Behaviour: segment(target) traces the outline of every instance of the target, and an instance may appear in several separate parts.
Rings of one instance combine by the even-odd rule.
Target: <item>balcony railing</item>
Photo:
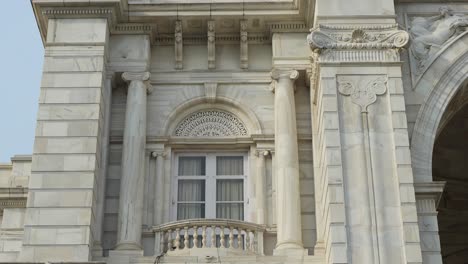
[[[212,256],[241,255],[263,255],[263,235],[265,230],[265,226],[242,221],[223,219],[191,219],[172,222],[153,227],[155,235],[155,250],[156,254],[165,252],[168,255]]]

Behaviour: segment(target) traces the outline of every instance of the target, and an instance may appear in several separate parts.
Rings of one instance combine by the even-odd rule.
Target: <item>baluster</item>
[[[224,230],[224,226],[219,227],[221,228],[220,237],[220,248],[225,248],[225,237]]]
[[[189,249],[189,240],[188,227],[186,227],[188,226],[184,227],[184,249]]]
[[[243,250],[244,238],[243,239],[242,234],[243,230],[242,229],[238,229],[238,249]]]
[[[252,232],[253,236],[253,240],[252,251],[256,253],[257,252],[258,244],[258,232],[256,231],[254,231]]]
[[[246,241],[245,250],[248,251],[250,250],[250,231],[248,228],[246,231]]]
[[[234,248],[234,230],[232,226],[230,227],[229,240],[229,247],[227,248]]]
[[[167,232],[167,236],[168,238],[167,243],[167,247],[168,247],[167,251],[172,251],[172,231],[170,228]]]
[[[206,239],[206,226],[202,226],[202,248],[206,248],[207,247],[206,242],[207,242]]]
[[[180,248],[180,228],[176,228],[176,232],[175,245],[175,250],[179,250]]]
[[[212,226],[211,241],[211,247],[216,247],[216,226]]]
[[[194,229],[193,238],[193,248],[198,248],[198,228],[199,227],[195,226],[192,228]]]

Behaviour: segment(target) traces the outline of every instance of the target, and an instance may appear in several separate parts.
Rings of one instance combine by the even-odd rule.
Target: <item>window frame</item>
[[[174,152],[172,163],[171,192],[171,206],[170,211],[171,221],[177,221],[178,195],[178,180],[205,180],[205,219],[216,219],[216,206],[218,202],[216,199],[216,187],[217,179],[242,179],[243,183],[243,219],[240,221],[245,221],[246,217],[248,201],[247,193],[248,175],[249,170],[248,157],[249,157],[248,152],[241,151],[192,152],[186,151],[188,152]],[[216,175],[216,156],[243,156],[243,175]],[[200,157],[205,156],[205,176],[178,176],[179,157]]]

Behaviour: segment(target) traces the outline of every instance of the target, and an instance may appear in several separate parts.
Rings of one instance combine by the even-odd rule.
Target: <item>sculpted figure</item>
[[[424,68],[424,63],[432,56],[452,37],[460,33],[463,29],[463,27],[468,27],[468,16],[453,15],[447,7],[441,7],[439,10],[441,14],[431,17],[418,17],[413,20],[411,24],[410,34],[413,40],[410,48],[414,57],[419,61],[418,69]]]

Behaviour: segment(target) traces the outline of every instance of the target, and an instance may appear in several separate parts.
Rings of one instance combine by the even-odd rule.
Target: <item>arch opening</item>
[[[465,263],[468,258],[468,85],[466,85],[456,93],[443,114],[439,124],[432,155],[432,169],[433,181],[446,181],[446,186],[438,207],[438,221],[442,258],[444,264],[460,264]]]

